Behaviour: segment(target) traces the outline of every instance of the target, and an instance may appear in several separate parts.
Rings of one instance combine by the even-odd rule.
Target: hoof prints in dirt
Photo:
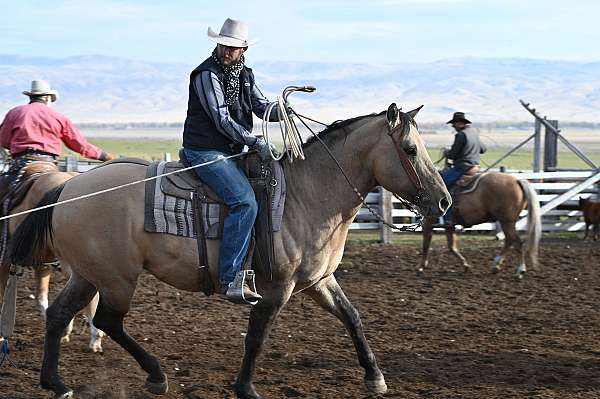
[[[419,247],[350,242],[336,276],[349,298],[360,312],[367,338],[383,372],[389,389],[385,398],[562,398],[600,398],[600,312],[600,246],[591,242],[555,240],[542,242],[539,270],[531,270],[522,281],[516,281],[509,259],[497,275],[490,272],[492,260],[501,244],[487,240],[464,249],[464,255],[474,267],[468,274],[440,248],[434,247],[430,265],[421,277],[416,275]],[[219,299],[177,291],[144,274],[136,293],[132,309],[125,322],[128,332],[159,358],[169,378],[171,391],[164,398],[230,398],[241,358],[249,308],[230,304]],[[368,396],[352,343],[341,323],[323,311],[307,295],[294,296],[283,311],[257,364],[255,385],[264,398],[363,398]],[[132,358],[110,339],[106,339],[103,355],[87,353],[87,331],[80,327],[70,343],[63,346],[60,368],[64,382],[74,389],[77,398],[144,398],[155,397],[143,390],[146,375]],[[26,298],[34,283],[26,276],[20,288],[15,339],[24,342],[10,354],[20,367],[0,369],[0,398],[46,398],[47,394],[39,388],[39,372],[43,341],[43,327],[34,301]],[[54,297],[63,280],[52,285]]]

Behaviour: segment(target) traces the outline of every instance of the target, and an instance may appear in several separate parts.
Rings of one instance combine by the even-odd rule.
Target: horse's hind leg
[[[357,352],[360,365],[365,369],[365,385],[372,393],[381,394],[387,392],[387,387],[384,377],[377,364],[375,357],[366,340],[358,311],[353,306],[347,298],[333,275],[332,274],[305,291],[309,295],[326,310],[334,315],[343,322],[352,339]]]
[[[461,263],[465,271],[471,270],[471,266],[460,252],[458,249],[458,240],[455,228],[454,227],[450,227],[446,229],[447,244],[449,252],[457,258]]]
[[[60,379],[58,372],[58,365],[61,339],[64,329],[73,318],[75,314],[83,308],[92,298],[96,292],[95,287],[84,279],[76,275],[72,275],[69,281],[53,303],[46,311],[46,333],[44,345],[44,352],[42,366],[40,374],[40,379],[42,387],[53,391],[57,397],[69,397],[73,392],[64,386]]]
[[[0,304],[4,303],[3,302],[4,294],[7,284],[9,276],[10,266],[10,264],[6,263],[0,263]]]
[[[274,322],[283,307],[288,301],[294,286],[290,286],[283,290],[275,292],[273,290],[255,305],[253,307],[250,314],[248,329],[245,340],[244,355],[241,367],[234,388],[238,398],[249,399],[259,399],[263,398],[257,392],[252,381],[256,360],[262,351],[265,342],[270,332]]]
[[[515,225],[515,222],[500,222],[502,230],[505,236],[504,245],[501,253],[494,258],[494,264],[491,271],[495,273],[500,270],[501,266],[510,250],[514,250],[519,256],[520,262],[521,262],[517,269],[516,277],[521,279],[526,272],[525,255],[523,251],[522,239],[518,236]]]
[[[135,286],[118,286],[109,291],[101,291],[100,296],[99,303],[93,320],[93,324],[104,332],[124,349],[131,354],[138,363],[142,369],[148,373],[145,385],[150,392],[158,395],[167,393],[168,389],[167,377],[163,371],[157,358],[150,354],[134,339],[125,331],[123,324],[123,320],[128,310]]]

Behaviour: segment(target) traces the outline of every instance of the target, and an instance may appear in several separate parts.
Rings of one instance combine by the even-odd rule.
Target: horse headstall
[[[405,150],[401,147],[400,141],[405,134],[406,128],[403,124],[397,124],[394,128],[390,128],[388,134],[390,137],[403,167],[409,179],[415,188],[416,189],[416,193],[414,197],[414,205],[418,206],[422,204],[428,197],[420,178],[416,171]],[[396,139],[394,135],[395,131],[401,131],[400,140]]]

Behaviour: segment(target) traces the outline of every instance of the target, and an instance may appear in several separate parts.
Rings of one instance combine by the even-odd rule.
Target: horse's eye
[[[410,156],[413,157],[417,155],[417,147],[414,145],[410,145],[405,148],[405,152]]]

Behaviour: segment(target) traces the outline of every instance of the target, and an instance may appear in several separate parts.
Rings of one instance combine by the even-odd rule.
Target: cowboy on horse
[[[442,178],[446,186],[449,190],[463,175],[471,175],[475,174],[479,171],[480,155],[486,152],[486,147],[481,141],[477,132],[470,129],[471,122],[466,118],[464,112],[455,112],[452,119],[446,123],[451,124],[456,131],[454,141],[450,148],[444,150],[444,156],[452,162],[442,173]],[[453,207],[451,207],[444,217],[445,224],[452,225]]]
[[[50,171],[57,171],[56,164],[61,151],[61,142],[69,148],[87,158],[105,161],[113,159],[113,155],[107,153],[100,148],[89,143],[81,133],[67,117],[52,108],[50,104],[58,100],[58,91],[52,89],[49,83],[43,80],[34,80],[31,84],[31,91],[22,91],[29,99],[29,103],[14,108],[9,111],[0,127],[0,146],[10,153],[12,160],[9,170],[3,177],[8,179],[9,184],[0,184],[0,198],[4,198],[8,191],[16,186],[25,175]],[[32,163],[36,163],[28,173],[24,168]]]
[[[192,71],[190,76],[188,108],[183,133],[183,153],[191,165],[197,165],[241,153],[244,146],[258,151],[263,162],[270,159],[270,148],[265,140],[252,135],[253,113],[262,118],[270,103],[256,85],[252,70],[245,65],[244,53],[252,43],[248,39],[248,25],[243,21],[227,19],[218,34],[209,27],[208,38],[218,44],[209,57]],[[258,211],[258,205],[252,188],[245,174],[232,159],[225,160],[194,169],[200,179],[224,201],[229,211],[225,219],[219,257],[220,291],[227,299],[237,302],[240,296],[249,304],[263,298],[248,285],[241,270],[251,242],[252,230]],[[270,122],[279,121],[276,109],[271,115]]]

